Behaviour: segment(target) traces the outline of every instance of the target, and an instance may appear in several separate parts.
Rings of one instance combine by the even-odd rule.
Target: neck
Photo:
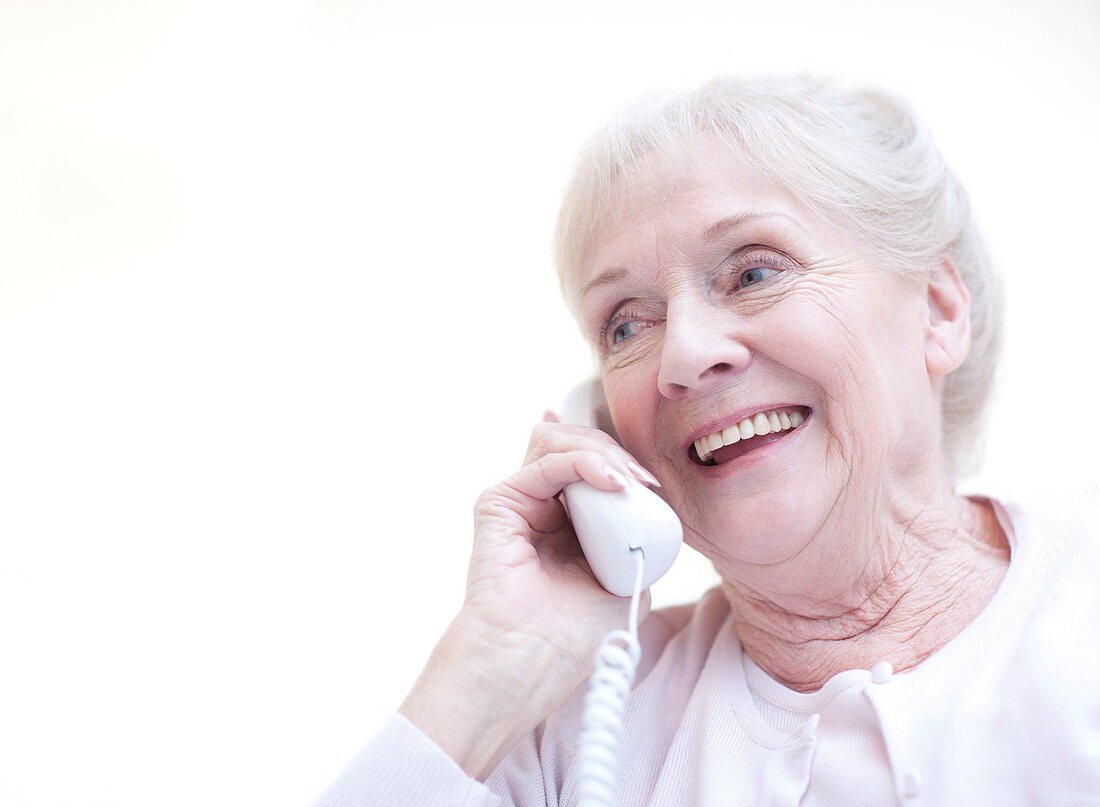
[[[723,574],[723,584],[745,652],[772,677],[798,692],[818,691],[833,675],[852,668],[868,669],[880,660],[889,661],[896,673],[914,667],[960,633],[986,607],[1003,578],[1009,562],[1009,546],[990,504],[949,495],[936,506],[923,505],[912,518],[890,519],[888,528],[867,542],[867,552],[822,553],[834,561],[816,561],[823,567],[808,575],[804,565],[795,577],[815,584],[795,586],[807,593],[791,594],[790,576],[775,568],[777,583],[770,589],[750,585]],[[859,567],[837,575],[835,557],[860,558]]]

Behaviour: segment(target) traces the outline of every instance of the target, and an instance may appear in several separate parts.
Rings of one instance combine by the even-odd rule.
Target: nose
[[[659,391],[667,398],[674,400],[709,391],[730,381],[733,376],[747,368],[751,360],[751,353],[740,337],[741,319],[726,308],[711,304],[705,300],[683,296],[670,301],[667,309],[658,380]]]

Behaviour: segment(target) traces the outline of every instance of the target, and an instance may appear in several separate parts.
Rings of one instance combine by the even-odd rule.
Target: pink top
[[[1024,805],[1100,805],[1100,485],[1083,491],[990,501],[1009,538],[1012,558],[1004,580],[985,610],[954,639],[912,670],[893,675],[887,664],[837,673],[816,693],[798,693],[773,680],[743,653],[726,600],[718,587],[707,591],[698,602],[654,611],[639,628],[643,655],[628,706],[619,757],[617,805]],[[576,743],[586,683],[515,748],[483,783],[472,778],[414,725],[395,712],[314,806],[360,805],[496,807],[500,805],[574,805]]]

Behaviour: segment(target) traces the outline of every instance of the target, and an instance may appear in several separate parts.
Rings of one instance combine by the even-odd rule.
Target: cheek
[[[782,313],[762,330],[763,338],[761,349],[771,360],[810,381],[824,392],[826,400],[818,403],[828,404],[830,399],[846,398],[854,393],[868,370],[869,351],[866,336],[859,331],[860,325],[835,306],[827,308],[810,299],[797,301],[792,300]]]
[[[906,324],[914,318],[906,300],[899,299],[890,283],[868,283],[831,289],[808,289],[791,299],[784,316],[784,322],[769,329],[769,342],[783,353],[785,364],[816,381],[834,402],[844,405],[889,405],[892,390],[901,376],[911,373],[914,358],[921,354],[912,341],[913,329]]]
[[[620,439],[625,448],[644,464],[647,447],[652,444],[654,424],[649,420],[653,396],[656,390],[656,378],[640,368],[605,374],[603,381],[604,393],[611,412],[615,413],[614,423]]]
[[[822,423],[837,450],[835,457],[843,458],[842,465],[881,468],[886,459],[882,456],[915,437],[914,419],[923,420],[928,412],[928,383],[924,365],[919,313],[912,297],[891,278],[881,278],[862,287],[831,295],[810,295],[792,303],[791,315],[797,326],[775,329],[776,341],[789,359],[783,362],[812,381],[822,392]]]

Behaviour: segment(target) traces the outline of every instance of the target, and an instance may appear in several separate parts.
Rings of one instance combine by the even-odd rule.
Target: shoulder
[[[692,627],[698,628],[705,624],[721,623],[729,613],[729,606],[720,586],[716,585],[704,592],[696,601],[663,607],[650,612],[647,621],[652,620],[665,630],[676,633]]]
[[[1094,484],[1047,492],[1027,497],[1007,497],[1001,501],[1011,519],[1016,534],[1012,552],[1019,552],[1022,565],[1017,592],[1031,601],[1012,666],[1016,683],[1032,693],[1052,693],[1059,696],[1086,693],[1093,699],[1100,698],[1100,646],[1094,641],[1096,620],[1100,617],[1100,484]]]
[[[1009,572],[1014,581],[1011,587],[1015,598],[1027,603],[1028,621],[1050,619],[1051,603],[1064,598],[1083,585],[1096,596],[1100,608],[1100,587],[1094,584],[1100,573],[1100,482],[1085,485],[1044,491],[1017,491],[996,496],[979,494],[994,504],[1009,536],[1012,553]]]
[[[1083,485],[1036,492],[1020,489],[1000,495],[978,494],[1001,507],[1010,524],[1013,535],[1013,549],[1039,561],[1043,567],[1060,566],[1071,557],[1082,553],[1087,556],[1100,542],[1100,481]]]
[[[668,606],[652,610],[639,628],[639,641],[642,651],[642,658],[635,680],[639,681],[649,674],[666,655],[675,656],[682,666],[685,662],[700,669],[730,614],[729,604],[720,587],[716,585],[705,592],[696,601]]]
[[[1008,666],[1000,692],[1007,735],[1024,739],[1026,747],[1020,752],[1020,762],[1035,782],[1046,781],[1056,771],[1051,787],[1073,790],[1070,783],[1088,783],[1085,792],[1100,792],[1100,773],[1095,756],[1086,750],[1100,744],[1100,643],[1095,642],[1096,624],[1100,616],[1100,486],[1095,485],[1040,497],[1032,509],[1037,562],[1030,569],[1038,579],[1049,581],[1038,590],[1038,600]],[[1047,541],[1053,549],[1042,546]]]
[[[1100,576],[1100,483],[1088,486],[1053,492],[1037,497],[1033,505],[1026,511],[1027,523],[1034,545],[1031,551],[1036,559],[1044,563],[1032,565],[1041,574],[1043,567],[1050,570],[1050,586],[1044,586],[1037,617],[1046,624],[1055,623],[1055,631],[1068,637],[1075,624],[1082,632],[1080,638],[1090,635],[1096,618],[1100,615],[1100,587],[1096,584]]]
[[[1070,516],[1087,513],[1095,514],[1100,508],[1100,480],[1094,480],[1083,484],[1033,491],[1021,486],[1010,489],[1001,496],[997,497],[984,494],[988,498],[994,498],[1025,513],[1060,512]]]

